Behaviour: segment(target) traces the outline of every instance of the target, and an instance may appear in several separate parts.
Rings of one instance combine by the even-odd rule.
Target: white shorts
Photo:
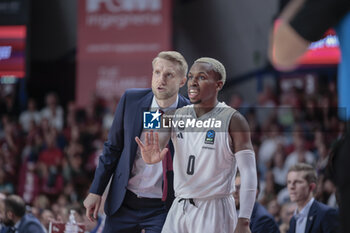
[[[216,232],[225,233],[233,233],[237,223],[237,215],[235,207],[235,202],[233,196],[231,195],[226,197],[211,199],[194,199],[191,204],[189,199],[185,199],[181,200],[178,196],[174,201],[170,209],[161,233],[218,233]]]

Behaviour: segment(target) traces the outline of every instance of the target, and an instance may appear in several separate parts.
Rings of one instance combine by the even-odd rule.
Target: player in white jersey
[[[211,58],[200,58],[195,61],[188,74],[188,94],[192,105],[177,110],[171,124],[172,128],[171,137],[175,147],[174,164],[174,188],[176,198],[168,214],[162,232],[167,233],[213,233],[250,232],[249,221],[255,200],[257,181],[255,159],[250,137],[249,127],[244,117],[235,110],[217,100],[218,93],[224,84],[226,78],[225,67],[218,61]],[[147,133],[145,144],[136,138],[137,143],[141,149],[142,156],[146,163],[155,163],[161,161],[168,149],[160,149],[158,133]],[[233,196],[235,176],[237,165],[241,174],[241,181],[240,197],[241,209],[237,220]]]
[[[198,118],[196,116],[194,104],[177,110],[175,114],[174,122],[178,122],[182,121],[188,126],[183,128],[179,127],[173,127],[171,138],[175,149],[175,153],[173,165],[174,169],[179,171],[183,170],[183,172],[177,172],[174,178],[174,184],[175,196],[183,198],[199,198],[203,199],[229,196],[234,190],[234,177],[236,170],[236,164],[231,147],[231,141],[228,132],[231,117],[236,111],[229,107],[224,103],[218,103],[212,110]],[[198,121],[207,122],[210,127],[193,128]]]

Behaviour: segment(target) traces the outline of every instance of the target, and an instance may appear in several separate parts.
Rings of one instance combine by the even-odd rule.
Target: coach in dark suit
[[[321,232],[330,233],[337,232],[338,226],[339,225],[338,218],[338,211],[334,209],[315,200],[314,200],[312,205],[307,216],[305,231],[305,233],[317,233]],[[297,217],[293,216],[290,223],[290,230],[287,232],[296,232],[296,221]]]
[[[96,218],[101,201],[101,197],[111,177],[112,178],[105,206],[106,219],[104,232],[118,232],[139,233],[143,228],[148,232],[161,232],[166,216],[165,201],[170,197],[169,193],[173,193],[171,180],[166,168],[171,162],[152,165],[146,165],[141,157],[135,140],[136,136],[140,137],[144,136],[143,121],[144,112],[153,109],[159,109],[163,111],[184,106],[189,103],[187,99],[177,93],[186,82],[187,64],[182,55],[176,52],[160,52],[153,62],[152,89],[134,89],[126,91],[122,97],[116,110],[114,120],[108,136],[108,140],[105,142],[103,152],[99,159],[99,163],[88,195],[84,202],[88,219]],[[169,190],[164,190],[167,186]]]
[[[290,227],[288,233],[333,233],[338,232],[339,226],[338,215],[338,211],[313,199],[313,192],[316,187],[317,177],[315,169],[311,166],[302,162],[291,167],[288,172],[287,179],[287,185],[291,201],[296,202],[297,208],[290,222]]]
[[[2,221],[7,227],[0,232],[9,233],[44,233],[44,229],[42,225],[37,218],[30,214],[26,214],[26,208],[25,203],[22,198],[16,195],[9,195],[4,201],[4,210],[1,210],[4,214]]]
[[[44,229],[42,225],[39,220],[32,215],[30,214],[25,214],[22,218],[18,226],[17,228],[16,226],[17,232],[22,233],[44,233]]]

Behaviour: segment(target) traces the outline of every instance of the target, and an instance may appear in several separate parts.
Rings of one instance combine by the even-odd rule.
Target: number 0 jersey
[[[227,196],[234,192],[234,180],[237,167],[234,155],[231,149],[231,139],[229,133],[229,126],[232,115],[237,111],[223,103],[218,103],[212,110],[197,118],[193,105],[186,106],[176,111],[173,120],[174,123],[171,135],[175,150],[174,160],[173,164],[174,168],[174,188],[176,197],[187,198],[213,198]]]

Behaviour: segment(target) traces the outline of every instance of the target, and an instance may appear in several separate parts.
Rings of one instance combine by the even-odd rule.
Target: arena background
[[[305,64],[289,72],[282,72],[272,68],[267,56],[269,34],[277,16],[287,1],[271,0],[260,1],[256,0],[235,1],[211,0],[132,0],[119,1],[113,0],[32,0],[0,0],[0,28],[22,25],[26,28],[24,39],[5,38],[8,34],[0,32],[0,105],[1,109],[0,140],[1,150],[0,159],[0,192],[21,194],[35,213],[43,221],[41,214],[47,209],[53,212],[56,219],[60,216],[67,221],[67,209],[75,207],[80,214],[84,213],[81,203],[91,182],[97,156],[101,151],[117,102],[125,89],[133,87],[148,87],[150,83],[152,58],[161,50],[176,50],[182,53],[190,66],[197,57],[206,56],[218,58],[227,68],[228,80],[220,95],[220,99],[243,113],[251,125],[253,143],[256,151],[261,185],[260,202],[264,204],[279,223],[283,223],[281,208],[285,200],[285,180],[281,179],[286,171],[289,157],[299,150],[309,154],[307,160],[317,168],[321,176],[317,199],[336,207],[334,199],[334,186],[325,175],[324,170],[328,160],[330,150],[345,128],[345,123],[337,118],[337,62],[331,61],[320,64]],[[63,111],[61,126],[55,129],[50,141],[55,141],[55,154],[60,160],[55,171],[49,171],[42,151],[47,152],[50,137],[44,137],[47,130],[47,122],[40,122],[35,126],[37,131],[24,131],[19,119],[22,113],[26,112],[28,100],[34,99],[38,113],[47,107],[45,100],[48,93],[56,93],[57,104]],[[24,50],[17,53],[14,61],[26,74],[22,77],[3,72],[8,50],[5,40],[20,43],[25,42]],[[128,27],[107,26],[99,21],[102,17],[118,18],[120,14],[133,19],[136,25]],[[88,47],[97,41],[103,43],[132,44],[126,47]],[[87,27],[88,18],[100,14],[96,21],[103,28]],[[33,189],[25,190],[28,174],[33,175]],[[102,49],[105,53],[88,53],[97,48]],[[110,52],[107,48],[121,48],[120,52]],[[135,2],[136,10],[126,3]],[[180,91],[186,95],[186,87]]]

